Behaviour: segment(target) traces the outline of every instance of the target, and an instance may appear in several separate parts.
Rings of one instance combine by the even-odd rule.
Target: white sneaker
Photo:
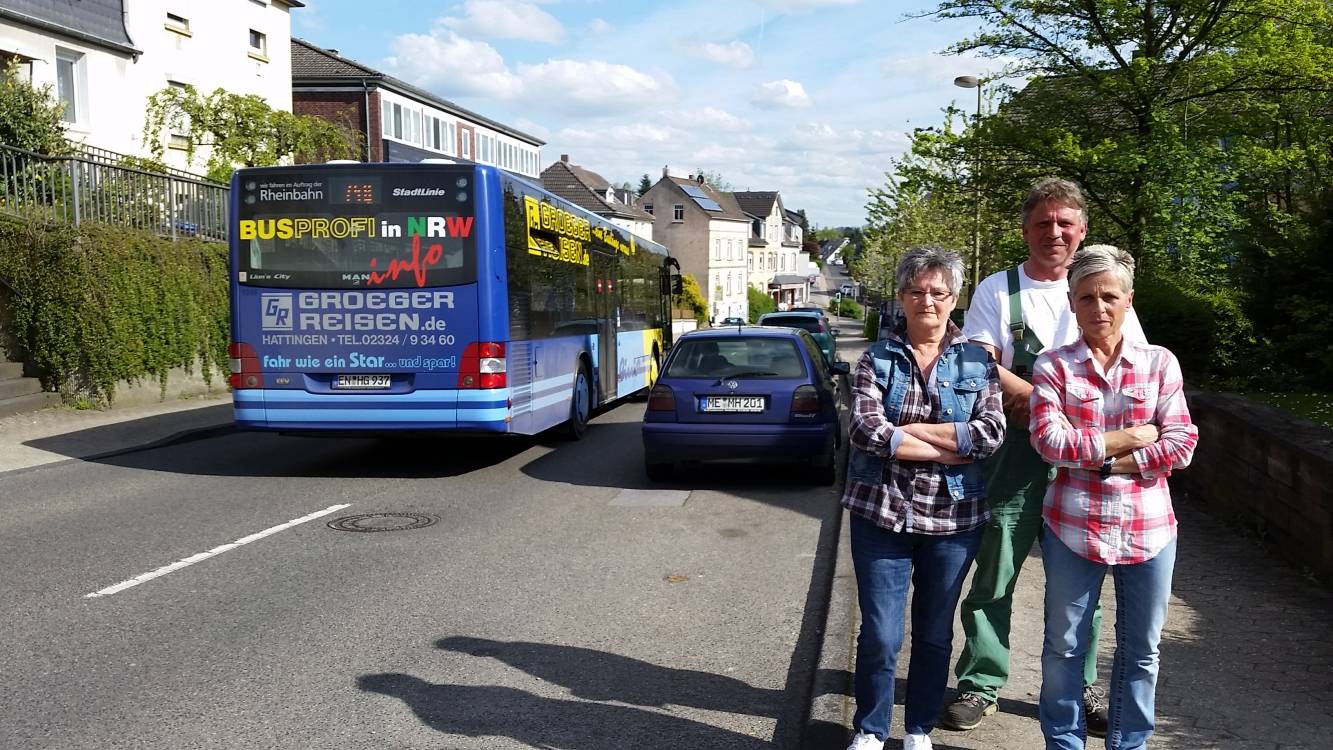
[[[858,732],[846,750],[883,750],[884,745],[884,741],[872,734]]]
[[[932,750],[933,746],[932,742],[929,736],[924,734],[909,734],[904,737],[903,750]]]

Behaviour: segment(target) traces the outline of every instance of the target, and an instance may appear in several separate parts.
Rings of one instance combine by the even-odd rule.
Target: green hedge
[[[1179,361],[1185,378],[1190,383],[1209,386],[1229,386],[1252,378],[1264,353],[1259,347],[1252,325],[1242,309],[1240,294],[1233,290],[1203,292],[1181,285],[1176,279],[1147,277],[1135,281],[1134,308],[1150,342],[1169,348]]]
[[[189,239],[174,242],[139,230],[98,225],[32,224],[4,221],[0,223],[0,277],[17,293],[10,296],[12,332],[30,364],[38,367],[46,386],[59,390],[68,399],[110,403],[118,382],[156,376],[165,393],[167,374],[174,367],[190,368],[201,361],[205,380],[211,383],[214,369],[226,373],[229,334],[226,245]]]

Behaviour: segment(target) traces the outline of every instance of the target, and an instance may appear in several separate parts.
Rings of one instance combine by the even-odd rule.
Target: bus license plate
[[[764,411],[765,405],[765,399],[761,396],[750,397],[734,396],[712,396],[710,397],[702,397],[700,401],[701,411],[708,412],[730,412],[755,413]]]
[[[363,374],[345,374],[337,376],[334,385],[335,389],[358,390],[365,390],[388,389],[390,385],[390,376],[386,374],[377,374],[373,375]]]

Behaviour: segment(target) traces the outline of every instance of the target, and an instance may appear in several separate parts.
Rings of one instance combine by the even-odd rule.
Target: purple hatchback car
[[[837,401],[837,375],[847,375],[850,366],[843,361],[828,365],[816,342],[806,331],[789,328],[748,326],[687,332],[675,343],[663,366],[663,371],[650,393],[642,430],[647,476],[655,481],[669,478],[679,462],[733,459],[780,462],[807,461],[812,466],[811,479],[819,485],[834,482],[836,453],[842,437]]]

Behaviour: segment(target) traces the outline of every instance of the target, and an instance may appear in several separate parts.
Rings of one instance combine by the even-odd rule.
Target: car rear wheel
[[[811,482],[816,485],[823,486],[832,485],[836,479],[836,447],[830,446],[826,454],[811,460]]]
[[[671,463],[649,462],[645,462],[645,472],[648,478],[652,481],[658,482],[670,480],[674,473],[674,465]]]

